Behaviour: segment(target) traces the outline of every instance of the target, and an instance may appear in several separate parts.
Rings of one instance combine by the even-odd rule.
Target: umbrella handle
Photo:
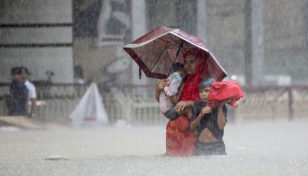
[[[139,78],[140,80],[142,75],[141,71],[141,67],[139,65]]]

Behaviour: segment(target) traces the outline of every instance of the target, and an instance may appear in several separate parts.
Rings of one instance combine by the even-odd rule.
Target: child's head
[[[216,79],[212,78],[205,78],[201,80],[199,84],[199,94],[202,101],[206,102],[206,101],[208,97],[208,95],[213,83],[216,82]]]
[[[184,67],[185,66],[181,63],[176,63],[172,64],[170,75],[171,74],[175,72],[178,72],[181,77],[184,77],[186,74]]]

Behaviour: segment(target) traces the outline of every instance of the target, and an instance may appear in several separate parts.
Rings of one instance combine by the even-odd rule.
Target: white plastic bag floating
[[[106,123],[104,124],[108,123],[108,117],[100,96],[96,83],[91,83],[90,87],[89,87],[84,95],[69,117],[70,117],[73,122],[80,122],[88,120],[93,120],[99,122]]]

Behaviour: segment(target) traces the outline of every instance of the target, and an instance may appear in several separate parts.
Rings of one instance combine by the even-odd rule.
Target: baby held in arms
[[[182,80],[186,75],[185,68],[184,70],[184,65],[180,63],[174,63],[171,68],[170,76],[167,78],[169,81],[169,86],[165,87],[163,91],[160,92],[159,100],[160,104],[160,108],[164,116],[168,119],[174,119],[178,117],[183,114],[178,114],[178,113],[175,109],[175,105],[179,100],[181,90],[184,86],[181,86]]]

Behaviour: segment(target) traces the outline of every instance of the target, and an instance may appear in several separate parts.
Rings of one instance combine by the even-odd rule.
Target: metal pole
[[[262,84],[264,75],[263,71],[264,65],[264,39],[263,41],[264,35],[263,12],[263,7],[264,5],[263,0],[252,0],[251,3],[251,56],[252,80],[252,84],[254,85],[258,85]]]
[[[176,55],[175,59],[174,59],[172,64],[174,64],[174,63],[178,56],[180,52],[183,47],[185,41],[183,40],[181,40],[181,43],[177,52]],[[169,75],[170,75],[171,69],[171,67],[168,74]]]
[[[251,25],[251,13],[252,9],[251,4],[251,0],[246,0],[245,3],[245,36],[244,47],[245,65],[245,80],[246,84],[251,85],[252,83],[252,44]]]
[[[289,106],[288,104],[289,108],[289,121],[292,121],[294,118],[294,114],[293,101],[293,97],[292,88],[289,87],[288,90],[289,102]]]

